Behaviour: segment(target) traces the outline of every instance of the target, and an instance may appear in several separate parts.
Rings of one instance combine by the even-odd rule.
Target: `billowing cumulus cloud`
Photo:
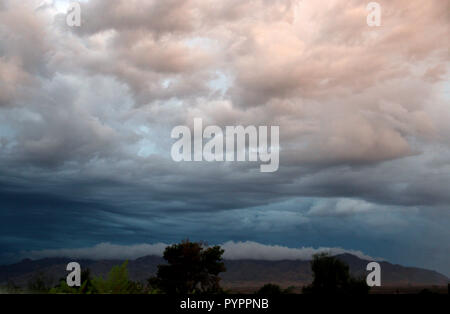
[[[449,237],[450,134],[449,25],[447,1],[379,0],[382,12],[381,27],[368,27],[366,3],[354,0],[320,2],[287,0],[220,1],[216,0],[123,1],[91,0],[81,2],[81,27],[72,28],[64,24],[69,1],[22,1],[0,0],[0,194],[2,201],[0,246],[7,252],[84,247],[109,242],[122,246],[138,243],[171,243],[187,237],[223,243],[243,241],[294,247],[344,247],[409,263],[409,259],[448,272],[448,247],[441,240]],[[192,126],[193,117],[201,117],[207,125],[280,125],[280,170],[271,174],[261,174],[256,163],[174,163],[170,157],[172,127],[182,124]],[[429,262],[412,254],[422,248],[436,258]]]

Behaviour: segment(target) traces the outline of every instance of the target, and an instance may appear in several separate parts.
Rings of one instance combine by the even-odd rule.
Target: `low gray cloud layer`
[[[372,257],[365,255],[361,252],[352,250],[347,250],[340,248],[292,248],[275,245],[266,245],[250,241],[242,242],[236,242],[230,241],[220,245],[225,251],[224,258],[229,260],[244,259],[271,260],[310,260],[316,254],[325,252],[334,255],[349,253],[367,260],[377,260]],[[162,256],[165,248],[169,245],[164,243],[148,244],[140,244],[125,246],[115,245],[108,243],[101,243],[93,247],[74,249],[65,249],[30,251],[21,252],[20,255],[25,257],[38,259],[48,257],[62,257],[99,260],[104,259],[136,259],[144,256],[151,255]]]

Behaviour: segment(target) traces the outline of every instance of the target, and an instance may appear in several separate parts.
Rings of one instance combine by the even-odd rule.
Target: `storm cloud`
[[[222,1],[216,0],[123,1],[91,0],[81,2],[81,27],[72,28],[64,24],[69,1],[24,1],[0,0],[0,246],[5,262],[20,251],[71,249],[111,242],[115,245],[134,245],[138,243],[172,243],[186,237],[217,243],[248,241],[293,247],[344,247],[403,263],[434,268],[450,274],[449,249],[450,165],[449,5],[447,1],[381,0],[382,26],[368,27],[366,2],[353,0],[319,3],[312,1],[277,0]],[[192,125],[195,116],[212,125],[280,125],[280,170],[271,174],[259,173],[259,165],[252,163],[175,163],[170,159],[171,129],[178,125]]]

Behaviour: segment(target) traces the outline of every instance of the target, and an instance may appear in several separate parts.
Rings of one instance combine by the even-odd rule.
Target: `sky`
[[[334,252],[350,252],[366,257],[437,270],[450,277],[450,150],[449,1],[436,0],[380,0],[381,26],[371,28],[367,23],[367,1],[355,0],[302,1],[290,0],[147,0],[89,0],[81,2],[81,27],[69,27],[66,22],[69,1],[0,0],[0,264],[15,262],[24,257],[60,256],[67,254],[96,258],[138,257],[147,253],[160,254],[163,246],[187,238],[225,246],[229,258],[307,258],[322,248]],[[170,153],[172,145],[171,130],[178,125],[192,126],[194,118],[202,118],[205,125],[280,126],[280,162],[278,172],[262,173],[255,162],[173,162]]]

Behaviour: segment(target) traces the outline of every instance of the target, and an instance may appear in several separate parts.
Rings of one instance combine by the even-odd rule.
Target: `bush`
[[[141,285],[128,279],[128,269],[127,268],[128,260],[119,266],[114,266],[109,273],[106,279],[104,279],[101,277],[95,277],[92,281],[92,285],[96,293],[105,294],[124,294],[141,293],[143,289]]]

